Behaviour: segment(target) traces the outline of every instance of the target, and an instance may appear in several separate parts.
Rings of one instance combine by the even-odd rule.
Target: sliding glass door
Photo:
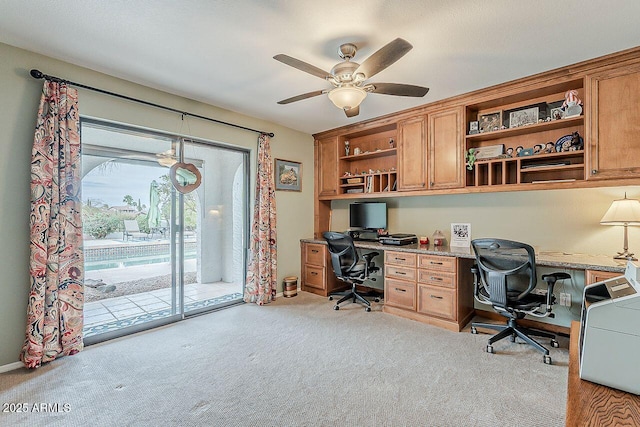
[[[83,219],[85,258],[85,342],[90,343],[182,319],[187,315],[198,313],[241,301],[245,274],[248,194],[247,168],[248,152],[240,149],[117,125],[82,119],[83,170]],[[175,163],[195,165],[202,177],[201,186],[186,195],[175,190],[168,172]]]

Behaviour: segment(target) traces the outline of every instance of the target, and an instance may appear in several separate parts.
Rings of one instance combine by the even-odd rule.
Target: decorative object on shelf
[[[477,150],[474,148],[470,148],[467,153],[465,157],[466,159],[466,166],[468,170],[473,170],[473,167],[476,160],[475,151]]]
[[[578,90],[570,90],[565,93],[565,100],[561,107],[564,112],[564,118],[579,116],[582,112],[582,107],[583,103],[578,97]]]
[[[469,135],[478,134],[479,132],[479,122],[477,121],[471,121],[469,124]]]
[[[354,148],[354,155],[360,155],[361,153],[361,149],[359,147],[355,147],[357,148]]]
[[[635,254],[628,252],[628,238],[627,229],[628,225],[640,225],[640,202],[636,199],[628,199],[625,192],[624,199],[614,200],[609,208],[599,223],[605,225],[621,225],[624,227],[623,250],[622,252],[618,252],[614,259],[638,260],[633,255]]]
[[[583,139],[579,134],[577,131],[572,134],[572,138],[570,144],[569,151],[578,151],[583,149],[584,145]]]
[[[432,238],[434,247],[435,246],[443,246],[445,241],[445,237],[443,233],[439,230],[437,230],[433,233]]]
[[[395,142],[393,138],[389,138],[389,148],[392,149],[395,147]]]
[[[280,159],[275,159],[274,171],[275,177],[275,186],[276,190],[295,191],[301,191],[301,168],[302,166],[300,162],[291,161]]]
[[[494,112],[496,113],[485,114],[479,116],[479,132],[481,133],[499,130],[501,125],[501,112]]]
[[[422,245],[427,245],[429,244],[429,240],[427,236],[421,236],[419,239],[419,243]]]
[[[363,182],[362,179],[362,177],[358,177],[354,178],[347,178],[347,183],[350,184],[358,184]]]
[[[505,152],[505,157],[508,158],[512,158],[514,153],[514,149],[511,147],[509,147]]]
[[[350,142],[347,140],[344,141],[345,149],[345,156],[349,156],[350,152]]]
[[[547,142],[543,151],[543,153],[545,153],[546,154],[555,152],[555,144],[552,142]]]
[[[518,152],[517,157],[523,157],[530,156],[534,155],[534,148],[529,148],[525,149],[522,149]]]
[[[519,157],[522,150],[524,149],[523,146],[517,146],[515,150],[515,156],[518,157]]]
[[[514,128],[534,124],[538,123],[539,113],[539,107],[532,107],[530,108],[522,109],[517,111],[513,111],[509,113],[509,128]]]
[[[538,154],[542,153],[545,147],[545,145],[543,144],[535,144],[533,148],[533,154]]]
[[[450,246],[463,247],[469,247],[471,242],[471,223],[451,223],[451,239]]]
[[[504,151],[504,144],[499,144],[495,145],[475,148],[475,158],[476,160],[496,158],[502,155]]]

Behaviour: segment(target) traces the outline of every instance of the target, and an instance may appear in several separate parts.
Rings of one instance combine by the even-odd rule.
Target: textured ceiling
[[[639,45],[640,37],[640,1],[636,0],[438,0],[353,0],[349,1],[271,0],[0,0],[0,41],[141,84],[312,133],[379,116]],[[284,53],[328,71],[340,60],[335,51],[342,42],[353,42],[360,48],[354,61],[359,62],[396,37],[406,38],[415,48],[396,63],[372,78],[371,82],[405,83],[430,87],[430,92],[422,99],[370,94],[362,104],[359,116],[349,119],[323,95],[287,105],[276,105],[277,100],[330,87],[329,83],[271,59],[275,54]]]

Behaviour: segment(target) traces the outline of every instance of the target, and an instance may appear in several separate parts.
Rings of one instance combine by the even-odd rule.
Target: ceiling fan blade
[[[358,106],[347,109],[344,110],[347,117],[349,118],[357,116],[359,113],[359,106]]]
[[[305,62],[283,54],[277,54],[273,58],[285,64],[300,70],[321,78],[326,80],[332,76],[327,72],[319,68]]]
[[[408,42],[400,38],[397,38],[380,49],[366,59],[358,68],[354,73],[354,75],[358,73],[364,74],[366,79],[370,78],[376,74],[390,66],[412,49],[412,45]]]
[[[288,104],[294,102],[321,95],[326,92],[323,90],[317,90],[319,91],[315,91],[303,94],[282,100],[277,102],[277,103],[282,105],[284,104]]]
[[[429,92],[429,88],[418,86],[405,84],[385,83],[372,83],[370,86],[374,87],[369,91],[373,93],[392,95],[398,96],[417,97],[421,97],[425,96]]]

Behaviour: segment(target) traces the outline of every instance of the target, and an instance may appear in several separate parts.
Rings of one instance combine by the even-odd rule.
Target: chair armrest
[[[567,273],[561,272],[555,272],[557,273],[546,274],[542,275],[542,279],[547,283],[547,291],[546,308],[547,312],[551,312],[551,306],[555,300],[553,293],[553,289],[555,284],[558,280],[564,280],[572,277]]]

